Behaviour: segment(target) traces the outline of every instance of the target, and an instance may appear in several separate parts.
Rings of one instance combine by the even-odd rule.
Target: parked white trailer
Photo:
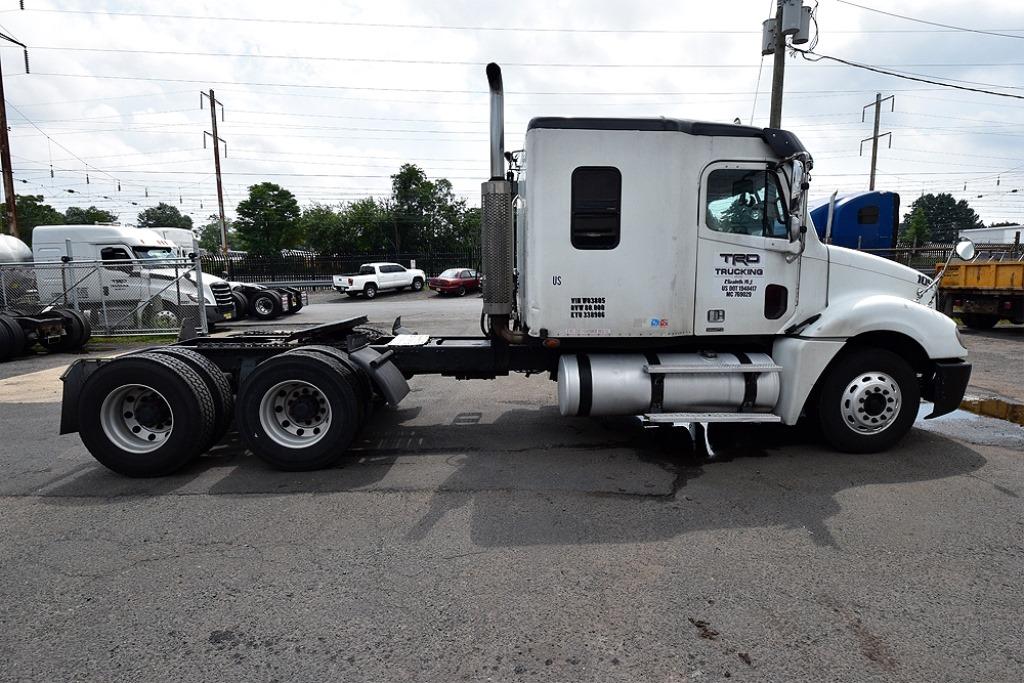
[[[149,352],[106,363],[77,363],[66,376],[62,432],[79,431],[90,452],[108,467],[129,475],[163,474],[184,465],[224,432],[222,415],[215,409],[202,414],[187,406],[231,404],[240,439],[255,454],[282,469],[315,469],[339,461],[376,400],[395,406],[408,392],[407,379],[423,374],[490,379],[513,372],[545,372],[558,382],[558,402],[564,416],[631,415],[651,425],[816,420],[826,440],[840,451],[873,452],[893,447],[911,428],[923,397],[933,402],[929,418],[957,408],[972,370],[954,322],[934,309],[934,283],[911,269],[868,254],[821,244],[806,208],[813,158],[794,134],[783,130],[662,118],[536,118],[528,124],[524,150],[504,154],[502,73],[494,63],[486,68],[491,91],[491,178],[482,185],[482,337],[418,336],[396,322],[391,336],[362,328],[363,317],[295,332],[197,340],[173,349],[174,361]],[[119,411],[141,397],[153,408],[146,425],[127,424]],[[230,375],[238,392],[207,389]],[[965,241],[957,252],[968,258],[973,245]],[[146,367],[154,372],[144,383],[136,379]]]

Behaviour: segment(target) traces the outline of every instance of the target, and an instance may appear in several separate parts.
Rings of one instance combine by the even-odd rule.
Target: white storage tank
[[[32,261],[32,251],[26,244],[19,239],[10,235],[0,234],[0,263],[20,263]]]

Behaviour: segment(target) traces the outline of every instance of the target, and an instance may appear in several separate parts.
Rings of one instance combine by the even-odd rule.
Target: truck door
[[[783,178],[763,162],[718,162],[704,169],[700,190],[697,260],[695,287],[694,332],[698,335],[730,335],[775,334],[797,306],[800,258],[792,253],[789,237],[787,204]]]
[[[102,281],[102,291],[98,291],[92,296],[96,301],[101,297],[111,300],[124,300],[130,298],[130,279],[134,274],[134,268],[131,255],[126,247],[118,246],[107,246],[100,249],[100,258],[103,270],[102,277],[97,280],[97,287]]]

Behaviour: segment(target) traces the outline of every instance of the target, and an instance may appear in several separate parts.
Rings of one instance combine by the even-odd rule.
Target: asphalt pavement
[[[1019,681],[1024,664],[1024,474],[1024,430],[1012,424],[961,413],[924,423],[891,453],[856,457],[826,451],[808,431],[762,426],[713,430],[714,460],[708,461],[685,430],[644,430],[630,420],[564,419],[557,414],[554,384],[541,375],[471,382],[418,377],[398,410],[376,413],[341,466],[320,473],[280,473],[241,451],[233,434],[197,464],[170,478],[130,481],[93,462],[75,435],[57,436],[60,361],[42,355],[18,375],[5,364],[0,384],[0,679],[16,681],[852,681]],[[408,294],[312,305],[293,319],[306,323],[366,312],[375,324],[389,325],[395,314],[416,331],[473,333],[480,301]]]

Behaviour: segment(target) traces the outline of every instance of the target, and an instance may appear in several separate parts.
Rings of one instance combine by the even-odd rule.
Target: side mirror
[[[957,244],[954,249],[956,256],[962,260],[968,261],[974,258],[975,254],[975,245],[970,239],[962,239]]]
[[[803,192],[803,184],[806,178],[805,168],[803,162],[798,159],[793,159],[791,163],[791,197],[795,200],[799,198]]]

